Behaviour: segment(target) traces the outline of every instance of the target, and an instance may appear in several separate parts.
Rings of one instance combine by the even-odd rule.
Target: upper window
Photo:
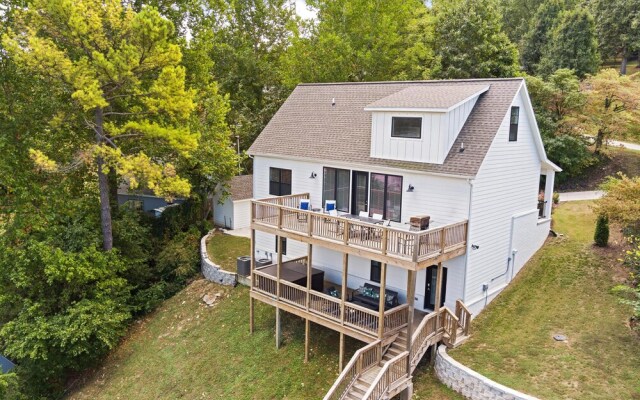
[[[382,214],[384,219],[400,222],[401,216],[402,190],[402,176],[397,176],[371,173],[371,179],[370,202],[370,214]]]
[[[392,137],[407,138],[412,138],[421,139],[421,132],[422,118],[416,117],[392,117],[392,121],[391,134]]]
[[[509,137],[509,141],[517,141],[518,132],[519,114],[519,107],[512,107],[511,110],[510,124]]]
[[[278,196],[291,195],[291,179],[292,175],[291,170],[276,168],[270,168],[269,194],[272,195]]]
[[[322,202],[324,205],[326,200],[335,200],[337,210],[345,212],[349,212],[349,199],[350,177],[350,171],[341,169],[331,168],[324,167],[323,184],[323,195]]]

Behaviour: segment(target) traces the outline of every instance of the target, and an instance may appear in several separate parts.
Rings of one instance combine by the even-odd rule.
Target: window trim
[[[274,167],[269,167],[269,194],[273,196],[277,196],[292,195],[292,184],[293,178],[291,169],[282,168]],[[290,183],[282,183],[282,171],[288,171],[290,178]],[[272,180],[272,171],[278,170],[279,179],[277,182]],[[282,186],[283,184],[289,186],[289,193],[283,195]],[[278,193],[273,193],[271,189],[273,183],[278,184]]]
[[[323,181],[322,194],[322,204],[323,208],[326,200],[336,200],[336,210],[339,211],[349,213],[350,209],[351,193],[351,170],[333,167],[328,167],[324,166],[323,169],[323,176],[322,183]],[[348,184],[347,186],[348,198],[346,203],[342,209],[338,203],[338,177],[339,171],[347,172],[348,178]],[[327,170],[333,170],[334,176],[334,199],[325,199],[325,178]]]
[[[519,117],[520,115],[519,110],[520,112],[520,107],[518,106],[513,106],[512,105],[510,114],[509,137],[509,142],[516,142],[518,138]],[[514,110],[515,112],[515,116],[516,122],[514,123],[513,124],[514,114]]]
[[[404,116],[392,116],[391,127],[391,138],[411,139],[418,140],[422,139],[422,117]],[[398,135],[394,133],[395,131],[395,124],[397,119],[415,119],[420,121],[420,123],[419,132],[417,137],[405,136]]]
[[[371,206],[372,200],[371,192],[373,188],[372,180],[374,175],[380,175],[385,177],[384,181],[383,202],[383,218],[398,223],[402,221],[402,213],[403,189],[402,191],[404,181],[403,176],[399,175],[387,174],[372,172],[369,175],[369,202],[368,209],[371,213]],[[398,220],[393,220],[388,217],[387,212],[387,208],[388,190],[387,192],[388,178],[391,177],[395,177],[400,178],[401,182],[400,187],[401,187],[400,194],[400,211],[398,216]]]

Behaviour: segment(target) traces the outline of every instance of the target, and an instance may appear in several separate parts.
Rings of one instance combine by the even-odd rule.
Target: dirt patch
[[[617,284],[627,283],[629,278],[630,271],[628,267],[623,264],[622,259],[626,251],[631,249],[632,247],[628,241],[624,237],[622,228],[615,224],[611,224],[610,229],[609,245],[606,247],[600,247],[593,245],[594,252],[603,259],[610,270],[613,281]]]
[[[561,192],[572,191],[583,191],[596,190],[601,183],[609,176],[615,176],[619,171],[631,177],[636,176],[640,176],[640,152],[616,148],[609,148],[608,155],[602,157],[601,161],[597,164],[589,168],[580,176],[558,184],[557,190]]]

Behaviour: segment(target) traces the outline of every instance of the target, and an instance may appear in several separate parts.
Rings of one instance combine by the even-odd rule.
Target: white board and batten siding
[[[233,201],[233,213],[234,217],[233,222],[233,229],[240,229],[250,227],[251,219],[251,199],[245,199],[243,200],[239,200]]]
[[[400,111],[388,112],[376,111],[372,112],[372,126],[371,157],[389,159],[439,164],[443,163],[466,120],[470,114],[478,98],[479,95],[472,98],[448,112],[430,112]],[[391,137],[392,117],[422,117],[421,139]]]
[[[432,227],[466,220],[469,207],[469,183],[464,179],[373,167],[356,166],[332,162],[324,164],[319,162],[295,160],[255,155],[254,160],[253,190],[255,199],[269,197],[269,168],[291,169],[292,173],[292,194],[309,192],[312,207],[322,207],[323,167],[328,167],[397,175],[403,176],[402,212],[402,225],[407,229],[406,223],[411,216],[424,214],[431,215]],[[325,270],[326,279],[337,283],[341,282],[342,254],[315,245],[313,257],[313,264]],[[464,277],[464,264],[463,257],[459,257],[444,264],[448,269],[447,294],[447,306],[455,306],[455,300],[462,297]],[[370,260],[350,255],[348,286],[355,288],[370,280]],[[398,292],[401,300],[406,301],[406,270],[393,266],[389,266],[387,277],[387,287]],[[274,235],[256,231],[256,244],[257,256],[276,259]],[[285,260],[307,255],[307,244],[288,239]],[[416,307],[422,309],[424,301],[426,272],[421,270],[417,275],[416,292]],[[414,192],[405,192],[410,183],[415,187]],[[314,180],[310,178],[312,171],[318,175]]]
[[[233,229],[233,221],[235,221],[234,212],[234,208],[232,200],[228,197],[221,205],[219,202],[219,195],[216,194],[213,199],[214,209],[214,221],[215,225],[219,226],[224,228]]]
[[[548,234],[550,220],[538,221],[537,201],[541,168],[541,160],[536,147],[534,134],[528,113],[524,111],[523,90],[515,97],[512,106],[520,106],[518,134],[517,141],[509,142],[510,113],[509,109],[474,181],[472,192],[472,202],[469,231],[469,244],[480,246],[477,250],[471,249],[467,255],[468,259],[465,295],[465,302],[475,315],[501,291],[542,244]],[[489,284],[488,291],[483,291],[483,284]],[[512,258],[515,249],[515,272]]]

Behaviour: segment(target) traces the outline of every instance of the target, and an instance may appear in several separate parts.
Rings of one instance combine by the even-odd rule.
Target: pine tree
[[[602,247],[607,247],[609,238],[609,222],[607,216],[602,214],[597,217],[595,232],[594,235],[594,241],[597,246]]]

